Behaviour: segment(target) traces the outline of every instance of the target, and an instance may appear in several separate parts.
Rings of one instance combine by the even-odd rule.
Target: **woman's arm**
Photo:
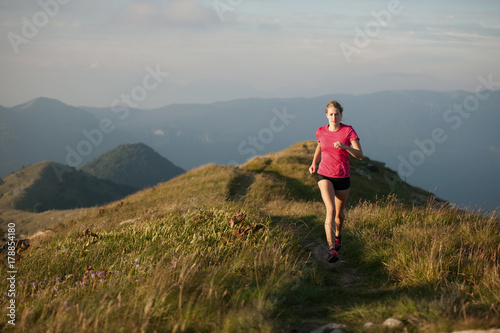
[[[362,160],[364,156],[362,150],[361,146],[358,139],[351,141],[352,147],[347,146],[338,141],[334,143],[334,147],[337,148],[341,148],[347,150],[351,155],[357,159]]]
[[[318,142],[314,155],[312,163],[309,169],[309,172],[312,174],[316,172],[317,170],[317,166],[321,151],[321,146],[319,142]]]

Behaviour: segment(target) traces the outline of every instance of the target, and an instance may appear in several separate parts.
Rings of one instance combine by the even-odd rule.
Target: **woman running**
[[[325,229],[329,252],[328,261],[332,263],[339,261],[339,252],[342,245],[341,236],[342,226],[345,218],[344,207],[349,193],[350,183],[349,153],[356,158],[361,160],[363,156],[362,148],[359,142],[359,138],[353,128],[340,122],[343,114],[343,107],[336,101],[331,101],[327,106],[325,111],[329,124],[321,127],[316,132],[316,136],[318,140],[318,144],[315,151],[312,163],[309,169],[311,174],[317,173],[318,185],[320,189],[322,198],[326,207]],[[320,160],[319,168],[317,169],[318,160]],[[335,230],[333,227],[333,221],[335,221]]]

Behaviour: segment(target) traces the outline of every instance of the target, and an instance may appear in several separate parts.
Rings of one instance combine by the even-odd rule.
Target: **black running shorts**
[[[317,180],[318,182],[325,179],[329,181],[333,184],[334,190],[346,190],[350,188],[350,177],[344,178],[337,178],[327,177],[322,175],[318,173],[317,176]]]

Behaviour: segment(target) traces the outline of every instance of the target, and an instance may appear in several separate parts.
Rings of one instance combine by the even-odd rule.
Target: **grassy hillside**
[[[181,174],[185,171],[161,156],[151,148],[142,143],[121,145],[90,162],[84,165],[81,170],[98,178],[112,181],[119,184],[123,184],[140,189],[152,186],[170,179]]]
[[[51,228],[51,232],[32,239],[32,245],[15,264],[17,291],[15,328],[3,321],[3,331],[47,332],[249,332],[305,332],[331,322],[347,324],[346,331],[361,331],[366,322],[379,324],[389,317],[400,318],[409,332],[432,332],[458,329],[500,327],[500,287],[499,270],[500,240],[498,219],[457,211],[427,195],[417,189],[390,181],[392,172],[376,162],[365,160],[354,164],[352,197],[348,208],[340,263],[327,265],[323,225],[324,210],[314,179],[307,171],[314,149],[314,142],[303,142],[281,152],[257,158],[240,167],[207,165],[108,205],[91,209]],[[0,315],[6,319],[9,296],[3,295]],[[9,290],[5,268],[1,275],[0,289]],[[388,330],[376,326],[372,332]]]
[[[85,173],[54,162],[40,162],[8,175],[0,186],[0,197],[7,202],[15,209],[37,212],[41,212],[52,209],[66,209],[93,206],[117,200],[135,191],[135,189],[128,186],[116,184],[109,181],[99,179]]]
[[[5,231],[8,223],[16,223],[18,236],[25,236],[56,223],[81,213],[85,209],[75,209],[75,207],[86,207],[99,205],[107,202],[111,202],[123,197],[136,190],[129,187],[112,183],[108,181],[101,180],[87,174],[53,162],[42,162],[24,168],[16,172],[10,174],[0,181],[0,230]]]

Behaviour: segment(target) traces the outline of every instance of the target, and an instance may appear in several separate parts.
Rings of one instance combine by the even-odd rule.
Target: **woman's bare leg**
[[[341,233],[343,225],[345,218],[344,209],[347,198],[349,193],[349,189],[345,190],[336,190],[335,193],[335,221],[336,227],[335,236],[339,237]]]
[[[320,189],[323,201],[325,205],[326,210],[325,225],[325,229],[326,237],[329,248],[334,248],[334,243],[335,229],[333,228],[334,218],[337,214],[336,215],[335,200],[336,202],[335,191],[333,185],[330,181],[324,179],[317,182]]]
[[[336,236],[340,236],[345,218],[344,209],[347,198],[349,193],[349,189],[345,190],[334,190],[333,184],[329,181],[324,179],[319,181],[318,184],[326,210],[325,225],[325,229],[326,237],[329,248],[333,248],[335,243],[334,240]],[[335,222],[335,228],[333,228],[333,222]]]

